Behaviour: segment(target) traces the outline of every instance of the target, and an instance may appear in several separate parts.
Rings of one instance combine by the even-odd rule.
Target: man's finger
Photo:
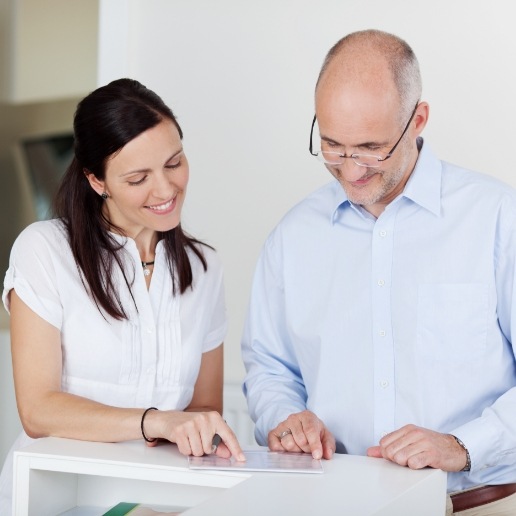
[[[373,446],[367,449],[367,456],[372,457],[379,458],[383,458],[383,457],[380,446]]]

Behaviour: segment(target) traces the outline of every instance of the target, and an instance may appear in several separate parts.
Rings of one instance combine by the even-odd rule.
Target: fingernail
[[[322,455],[320,451],[314,451],[313,454],[313,458],[316,459],[321,459],[321,457]]]

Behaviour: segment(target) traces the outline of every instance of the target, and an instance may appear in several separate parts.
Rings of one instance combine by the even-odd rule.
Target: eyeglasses
[[[312,143],[313,139],[313,132],[316,120],[316,114],[314,117],[311,128],[309,150],[312,155],[316,157],[322,162],[329,165],[340,165],[344,163],[344,159],[351,158],[356,165],[371,168],[380,168],[380,163],[390,158],[399,144],[406,132],[416,112],[419,102],[418,101],[400,137],[386,156],[382,158],[381,156],[355,153],[348,156],[340,152],[321,150],[317,152],[313,152],[313,147]]]

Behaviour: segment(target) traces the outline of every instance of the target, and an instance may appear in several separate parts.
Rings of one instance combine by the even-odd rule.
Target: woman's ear
[[[106,193],[105,188],[105,183],[103,180],[99,180],[94,174],[87,169],[83,169],[83,171],[91,187],[97,194],[102,196],[102,194]]]

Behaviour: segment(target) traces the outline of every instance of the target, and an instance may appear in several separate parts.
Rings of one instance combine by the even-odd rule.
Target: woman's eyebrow
[[[142,173],[147,173],[151,171],[151,169],[149,168],[141,168],[143,169],[138,169],[125,172],[121,174],[120,173],[120,177],[124,177],[130,175]],[[165,163],[167,163],[183,152],[183,148],[181,148],[173,154],[166,160],[165,159]]]

